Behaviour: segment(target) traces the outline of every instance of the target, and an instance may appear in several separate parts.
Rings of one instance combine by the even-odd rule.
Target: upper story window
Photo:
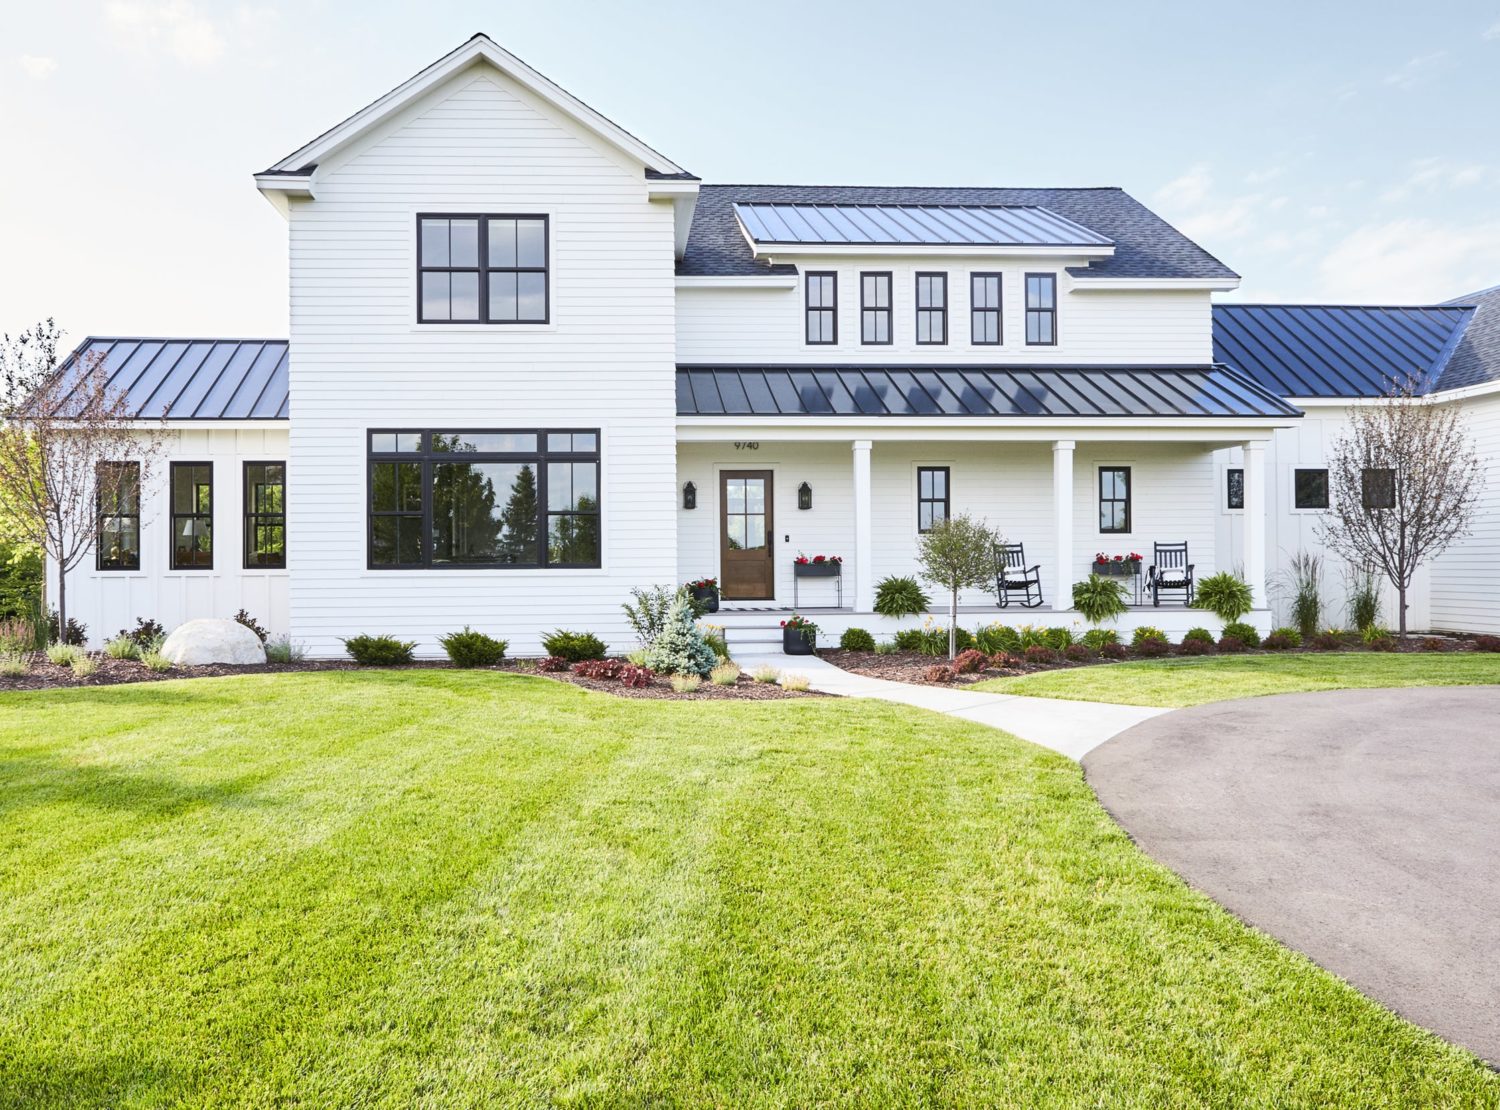
[[[1056,345],[1056,274],[1029,273],[1025,276],[1026,294],[1026,344],[1031,345]]]
[[[547,323],[549,319],[549,289],[548,217],[541,215],[419,215],[418,321],[424,323]]]
[[[1099,530],[1101,534],[1125,534],[1131,532],[1131,468],[1127,466],[1099,467]]]
[[[860,274],[861,288],[861,343],[869,345],[883,345],[892,343],[892,274],[888,272],[869,272]]]
[[[975,345],[998,345],[1002,344],[1001,301],[1002,274],[998,273],[972,273],[970,295],[971,317],[971,342]]]
[[[945,344],[947,340],[947,274],[938,272],[917,272],[916,277],[916,343],[921,344]]]
[[[213,565],[213,470],[211,462],[172,462],[170,466],[170,501],[171,569],[211,569]]]
[[[837,343],[837,274],[833,272],[810,272],[805,275],[806,342],[810,345],[829,345]]]
[[[136,462],[105,462],[96,467],[96,501],[98,518],[96,540],[96,567],[100,570],[140,570],[140,464]]]
[[[286,565],[286,510],[285,497],[286,487],[285,464],[280,462],[246,462],[244,466],[244,565],[246,569],[284,569]]]

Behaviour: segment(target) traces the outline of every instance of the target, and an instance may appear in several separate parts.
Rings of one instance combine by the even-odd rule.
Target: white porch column
[[[1252,590],[1256,609],[1268,606],[1266,582],[1266,507],[1265,444],[1262,440],[1243,443],[1244,469],[1243,557],[1244,575]]]
[[[1053,490],[1054,540],[1053,569],[1050,586],[1053,610],[1066,611],[1072,608],[1071,597],[1073,554],[1074,496],[1074,475],[1073,466],[1075,442],[1070,440],[1060,440],[1053,443]]]
[[[853,473],[854,545],[853,559],[854,577],[852,601],[856,612],[867,613],[873,611],[874,596],[871,462],[872,440],[854,440],[852,444]]]

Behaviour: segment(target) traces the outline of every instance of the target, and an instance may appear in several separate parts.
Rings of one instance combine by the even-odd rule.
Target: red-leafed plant
[[[952,666],[955,673],[960,674],[968,674],[981,672],[989,663],[989,656],[985,653],[976,649],[968,649],[958,654]]]
[[[538,671],[551,673],[560,672],[569,672],[572,668],[572,664],[566,659],[556,656],[549,656],[538,661],[536,667]]]
[[[633,688],[644,688],[650,686],[655,674],[648,668],[636,666],[631,664],[626,664],[620,669],[619,680],[623,685]]]

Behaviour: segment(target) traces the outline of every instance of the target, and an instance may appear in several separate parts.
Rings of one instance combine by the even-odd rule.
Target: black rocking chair
[[[1154,544],[1153,564],[1148,568],[1147,585],[1150,592],[1153,606],[1160,607],[1162,593],[1182,593],[1185,607],[1192,607],[1194,598],[1194,565],[1188,560],[1188,544],[1184,542],[1179,544]]]
[[[1043,603],[1039,565],[1027,566],[1024,554],[1024,544],[995,545],[996,583],[998,607],[1005,608],[1010,604],[1009,594],[1020,593],[1025,596],[1019,603],[1025,607],[1037,607]]]

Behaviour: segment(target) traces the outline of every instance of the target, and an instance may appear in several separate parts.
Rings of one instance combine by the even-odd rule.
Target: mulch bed
[[[90,653],[98,669],[88,678],[77,678],[69,667],[52,664],[42,652],[31,656],[29,673],[18,677],[0,676],[0,692],[107,686],[134,683],[243,675],[374,669],[386,670],[455,669],[449,662],[425,660],[394,668],[364,668],[348,660],[319,660],[285,664],[178,666],[167,672],[151,672],[140,661],[116,659],[101,653]],[[619,682],[586,678],[569,672],[538,672],[532,660],[518,659],[485,669],[508,673],[531,674],[618,696],[688,701],[715,700],[767,700],[828,696],[809,691],[789,691],[774,683],[757,683],[744,673],[734,686],[716,686],[705,680],[695,692],[679,694],[672,690],[668,677],[654,677],[650,686],[638,688],[627,687]]]

